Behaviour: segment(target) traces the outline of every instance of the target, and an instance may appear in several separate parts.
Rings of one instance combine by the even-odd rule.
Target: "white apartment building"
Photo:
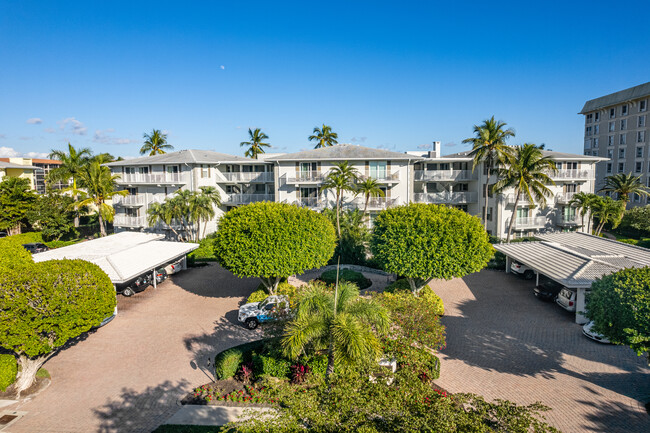
[[[642,177],[643,184],[650,187],[650,149],[648,145],[650,132],[648,121],[648,104],[650,100],[650,82],[587,101],[580,113],[585,115],[584,154],[603,158],[602,162],[598,163],[596,169],[596,192],[604,186],[605,177],[620,173],[631,174]],[[630,200],[629,206],[640,206],[649,203],[648,198],[635,195]]]
[[[286,154],[263,155],[264,159],[256,160],[201,150],[189,150],[105,164],[115,173],[121,176],[119,184],[131,193],[115,202],[116,214],[114,225],[117,230],[165,230],[165,227],[148,228],[146,214],[149,203],[161,202],[179,189],[197,190],[201,186],[215,186],[221,194],[223,203],[214,220],[209,223],[207,233],[214,232],[219,216],[233,207],[257,201],[277,201],[310,208],[317,211],[335,207],[335,192],[321,188],[327,174],[336,163],[347,161],[355,168],[360,178],[375,178],[380,183],[385,196],[371,199],[368,208],[371,218],[384,209],[412,202],[442,204],[453,206],[480,217],[486,202],[483,196],[485,181],[494,184],[496,178],[487,176],[482,166],[472,170],[472,158],[465,152],[440,157],[438,151],[401,153],[347,144]],[[556,161],[558,172],[552,177],[556,185],[548,185],[552,192],[544,207],[521,198],[516,210],[514,189],[500,194],[490,194],[488,201],[488,232],[498,237],[505,237],[510,219],[514,217],[514,236],[525,236],[544,229],[576,230],[581,228],[581,218],[569,203],[576,192],[594,193],[595,165],[604,159],[599,157],[542,151]],[[342,199],[346,208],[364,208],[365,199],[347,191]]]

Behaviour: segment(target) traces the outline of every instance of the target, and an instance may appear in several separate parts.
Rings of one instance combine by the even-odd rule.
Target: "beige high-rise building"
[[[585,130],[584,155],[604,157],[609,159],[596,165],[596,191],[603,187],[605,181],[605,177],[620,173],[630,173],[640,176],[645,186],[650,186],[650,151],[649,140],[650,130],[648,122],[648,104],[650,100],[650,82],[587,101],[580,113],[585,116]],[[641,197],[635,194],[630,200],[629,207],[644,205],[650,203],[647,197]]]

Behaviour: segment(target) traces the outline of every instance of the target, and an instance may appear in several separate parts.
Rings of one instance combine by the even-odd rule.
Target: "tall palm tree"
[[[332,131],[331,127],[324,124],[323,123],[322,128],[315,127],[313,130],[313,134],[308,137],[309,141],[316,141],[315,149],[326,147],[330,147],[338,143],[337,138],[338,138],[338,134]]]
[[[214,217],[214,207],[218,207],[221,206],[221,197],[219,191],[215,187],[211,186],[204,186],[199,188],[201,197],[203,197],[206,202],[206,207],[212,210],[212,215],[208,218],[204,220],[204,226],[203,235],[205,236],[208,221]],[[206,213],[210,213],[209,209]]]
[[[51,182],[63,182],[67,183],[72,179],[72,188],[75,192],[78,188],[77,183],[82,170],[89,162],[93,152],[88,148],[76,149],[68,142],[68,153],[58,150],[52,150],[49,155],[49,158],[61,161],[61,165],[48,174],[48,180]],[[79,213],[77,210],[74,217],[74,226],[79,228]],[[74,193],[73,199],[78,202],[78,194]]]
[[[327,350],[328,362],[326,373],[327,379],[334,371],[335,365],[352,365],[368,356],[378,357],[381,352],[381,346],[373,330],[384,332],[388,329],[390,321],[387,311],[374,301],[360,298],[357,285],[347,282],[338,283],[333,293],[324,284],[310,283],[299,299],[295,318],[287,324],[281,343],[285,354],[295,359],[309,347],[315,350]]]
[[[504,122],[495,120],[494,115],[491,118],[484,121],[482,125],[475,125],[473,129],[475,137],[464,139],[462,143],[471,143],[473,148],[469,155],[473,157],[473,170],[482,163],[486,167],[488,176],[484,188],[485,204],[483,212],[483,219],[484,225],[487,225],[489,182],[489,177],[496,173],[497,168],[502,165],[511,149],[505,143],[508,138],[515,136],[515,132],[511,129],[504,129],[508,125]]]
[[[611,223],[613,228],[616,228],[620,223],[625,210],[625,202],[621,201],[616,201],[609,197],[603,197],[597,196],[592,203],[592,212],[594,217],[598,218],[599,222],[598,226],[596,227],[595,234],[600,235],[606,223]]]
[[[116,196],[127,196],[129,191],[125,190],[116,191],[118,175],[113,175],[108,167],[102,166],[100,161],[92,161],[81,170],[80,175],[80,186],[85,190],[74,190],[74,194],[81,194],[81,199],[75,203],[78,208],[84,206],[94,205],[97,209],[101,236],[107,236],[105,222],[112,222],[115,211],[113,207],[105,202]]]
[[[193,216],[191,212],[190,203],[194,194],[192,191],[180,189],[175,192],[174,196],[169,199],[170,212],[172,213],[173,219],[181,223],[182,228],[188,238],[191,238]]]
[[[585,216],[590,212],[593,201],[594,195],[583,192],[577,192],[572,198],[569,203],[570,206],[575,206],[581,216],[581,226],[589,231],[589,224],[585,228]]]
[[[245,156],[255,159],[258,159],[258,155],[265,153],[264,147],[270,147],[270,144],[262,141],[270,138],[258,128],[252,131],[249,127],[248,131],[249,137],[249,141],[241,142],[240,145],[242,147],[246,146],[250,147],[245,151]]]
[[[167,225],[174,233],[177,240],[179,236],[178,232],[174,229],[173,222],[174,218],[171,207],[167,200],[163,203],[154,202],[150,204],[147,210],[147,219],[149,227],[154,227],[157,223],[161,222]]]
[[[342,201],[344,191],[355,191],[354,183],[358,178],[358,171],[347,161],[339,163],[335,163],[333,168],[328,173],[321,187],[321,191],[326,190],[334,190],[336,195],[336,216],[338,237],[341,238],[340,217],[340,212]]]
[[[500,192],[507,188],[515,188],[514,214],[510,219],[507,235],[507,242],[509,242],[520,198],[523,192],[530,202],[537,201],[543,208],[546,204],[546,197],[551,196],[552,192],[546,185],[555,185],[549,174],[556,171],[555,162],[549,157],[544,157],[540,149],[533,144],[526,144],[516,147],[512,155],[508,155],[505,163],[505,167],[498,170],[499,179],[494,186],[494,191]]]
[[[365,199],[365,202],[363,212],[364,217],[366,216],[368,204],[371,197],[381,197],[385,196],[385,192],[381,189],[380,184],[376,179],[371,178],[367,178],[362,181],[356,183],[355,192],[358,195],[362,194]]]
[[[648,195],[650,194],[647,187],[646,188],[641,180],[641,176],[635,176],[631,173],[627,174],[622,173],[605,177],[605,186],[598,191],[601,192],[612,192],[617,193],[620,200],[627,206],[631,194]]]
[[[149,153],[149,157],[158,154],[165,154],[167,150],[172,150],[175,148],[173,146],[167,143],[167,134],[162,133],[161,130],[153,129],[151,134],[143,133],[143,138],[145,139],[144,143],[140,150],[140,154],[145,155],[143,154]]]

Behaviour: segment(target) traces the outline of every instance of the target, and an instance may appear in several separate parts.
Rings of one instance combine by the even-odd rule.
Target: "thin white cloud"
[[[16,157],[20,156],[20,152],[19,152],[14,149],[10,147],[6,147],[2,146],[4,147],[0,147],[0,157]]]
[[[42,119],[40,118],[30,118],[25,122],[28,124],[40,124],[42,123]]]
[[[225,70],[225,65],[220,65],[220,69],[223,70]]]
[[[453,147],[457,146],[457,143],[453,142],[449,142],[443,145],[446,147]]]
[[[70,117],[57,122],[60,126],[60,130],[69,132],[76,135],[86,135],[87,129],[85,125],[74,117]]]
[[[4,134],[0,134],[0,139],[5,139],[6,137],[6,135]]]
[[[55,133],[56,131],[56,129],[48,127],[44,129],[44,132],[49,133]]]
[[[427,150],[431,149],[432,145],[430,144],[421,144],[417,146],[417,149],[422,150]]]
[[[367,137],[358,137],[354,136],[356,137],[352,137],[351,142],[356,143],[365,143],[367,139]]]
[[[32,140],[34,137],[25,136],[21,136],[20,135],[19,140],[26,141]]]
[[[48,158],[49,154],[44,152],[28,152],[22,155],[27,158],[32,158],[43,159]]]
[[[111,145],[120,145],[134,143],[137,141],[126,138],[118,138],[110,135],[116,131],[112,128],[104,130],[96,130],[93,137],[93,141],[99,143]]]

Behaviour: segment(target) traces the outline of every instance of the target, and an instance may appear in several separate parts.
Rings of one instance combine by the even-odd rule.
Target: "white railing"
[[[369,198],[367,210],[384,209],[397,205],[397,199],[392,198],[377,197]],[[366,204],[365,202],[365,198],[359,197],[354,199],[351,203],[353,206],[361,210],[362,210]]]
[[[265,182],[274,182],[273,172],[226,172],[222,174],[225,179],[230,182],[256,182],[260,183]]]
[[[529,199],[527,195],[523,193],[521,193],[519,197],[518,205],[526,205],[533,204]],[[505,200],[506,204],[514,204],[516,200],[516,194],[509,194],[505,196]]]
[[[294,177],[288,177],[287,180],[288,183],[319,183],[323,181],[325,177],[321,173],[317,172],[300,172]]]
[[[145,194],[135,194],[137,195],[117,196],[113,196],[113,205],[132,206],[139,206],[143,205],[147,202]]]
[[[224,203],[241,204],[246,204],[255,202],[266,201],[275,201],[275,197],[274,194],[232,194],[226,197]]]
[[[470,203],[477,202],[478,194],[474,192],[441,192],[439,193],[418,193],[414,194],[414,201],[419,203],[446,204],[451,204]]]
[[[147,222],[146,217],[142,216],[130,216],[118,214],[114,218],[113,225],[123,227],[147,227]]]
[[[566,204],[570,202],[573,198],[575,196],[576,192],[570,192],[566,193],[561,193],[556,195],[556,202],[559,203]]]
[[[470,170],[415,170],[415,181],[454,181],[473,180],[478,178],[478,171],[473,172]]]
[[[557,224],[560,225],[582,225],[582,217],[578,215],[569,215],[571,216],[563,215],[559,215],[557,219]]]
[[[325,201],[319,198],[314,197],[312,198],[301,198],[298,200],[294,201],[294,205],[301,207],[316,208],[324,208],[325,206]]]
[[[536,217],[529,217],[515,218],[513,225],[514,229],[525,229],[540,228],[545,226],[547,221],[545,216],[538,216]],[[506,227],[508,227],[510,223],[510,217],[506,221]]]
[[[172,183],[181,183],[181,173],[159,173],[153,174],[131,173],[127,173],[123,174],[117,174],[120,176],[117,180],[118,183],[134,184],[137,183],[151,184]]]
[[[594,170],[576,169],[565,169],[563,170],[559,170],[555,173],[551,173],[550,177],[555,180],[576,179],[591,179],[595,178]]]
[[[391,174],[362,175],[358,177],[363,180],[369,179],[373,179],[376,180],[381,183],[390,182],[395,182],[399,181],[400,176],[398,171],[395,172]]]

